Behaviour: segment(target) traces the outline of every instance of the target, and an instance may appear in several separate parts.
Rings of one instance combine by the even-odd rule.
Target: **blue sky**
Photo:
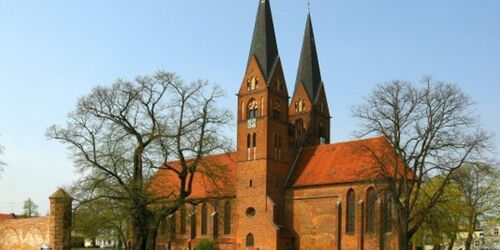
[[[0,157],[9,164],[0,178],[0,212],[21,212],[22,201],[30,197],[40,206],[40,212],[44,214],[48,209],[48,196],[59,186],[66,185],[76,178],[66,148],[57,142],[45,140],[44,132],[49,125],[65,123],[67,113],[73,109],[78,98],[86,94],[97,84],[110,84],[117,78],[132,78],[137,75],[151,74],[160,69],[177,72],[186,81],[208,79],[223,86],[228,95],[221,103],[236,112],[236,92],[242,80],[250,44],[258,0],[124,1],[113,0],[59,1],[0,1],[0,144],[6,147],[5,154]],[[356,122],[351,116],[349,107],[361,103],[377,83],[397,79],[418,82],[423,75],[432,75],[437,79],[456,83],[475,100],[478,117],[489,131],[500,134],[500,30],[500,0],[469,1],[461,0],[422,1],[360,0],[350,1],[312,0],[312,15],[320,63],[332,115],[332,141],[351,139]],[[271,0],[279,49],[289,90],[291,92],[295,78],[307,11],[307,1]],[[498,138],[494,144],[500,145]]]

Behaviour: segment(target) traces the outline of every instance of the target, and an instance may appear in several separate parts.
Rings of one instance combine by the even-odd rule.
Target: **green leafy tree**
[[[442,195],[436,204],[427,214],[421,226],[414,236],[413,241],[415,245],[438,245],[440,246],[445,243],[449,244],[447,250],[452,250],[457,239],[458,233],[462,231],[463,219],[463,215],[465,211],[465,203],[459,188],[456,184],[452,182],[446,185]],[[422,186],[422,194],[417,206],[425,206],[428,198],[432,194],[441,186],[444,179],[442,176],[436,176]]]
[[[29,217],[38,216],[39,214],[37,210],[38,210],[38,205],[35,204],[31,199],[32,198],[28,198],[25,202],[24,200],[23,211],[24,211],[23,214],[24,216]]]
[[[124,245],[126,248],[127,234],[129,228],[129,224],[127,212],[123,210],[121,204],[114,204],[115,202],[111,200],[96,200],[80,203],[78,207],[75,208],[73,230],[76,234],[91,240],[94,245],[97,238],[117,240],[120,245]]]
[[[468,162],[477,162],[483,159],[482,154],[490,145],[490,135],[482,130],[477,118],[472,109],[473,104],[469,97],[453,84],[434,80],[426,76],[419,87],[405,81],[394,81],[378,85],[364,103],[353,108],[353,115],[361,120],[361,127],[356,131],[356,135],[360,137],[372,135],[384,136],[393,148],[384,152],[376,148],[366,148],[373,156],[379,167],[377,171],[386,184],[386,188],[396,211],[395,224],[399,239],[399,250],[405,250],[409,248],[409,243],[426,218],[428,213],[438,202],[453,173]],[[424,194],[422,190],[425,183],[437,175],[443,176],[443,180],[433,192]],[[422,194],[426,196],[425,203],[420,203]]]
[[[95,87],[90,94],[79,99],[75,110],[69,114],[66,126],[53,126],[48,129],[47,136],[66,144],[71,151],[74,163],[82,175],[79,183],[84,189],[85,196],[80,202],[95,200],[111,201],[125,211],[130,222],[132,236],[135,250],[156,250],[156,239],[160,223],[184,204],[192,191],[192,184],[199,166],[207,167],[203,156],[227,150],[230,144],[228,139],[224,135],[224,129],[231,118],[230,111],[217,106],[216,101],[224,95],[219,87],[210,85],[205,81],[196,81],[190,84],[185,83],[173,73],[159,72],[153,76],[141,76],[132,81],[119,80],[112,85]],[[162,196],[155,195],[148,187],[149,181],[158,168],[171,172],[178,180],[177,192]],[[178,161],[179,165],[174,167],[165,163],[174,160]]]
[[[499,181],[500,175],[497,169],[488,164],[478,164],[468,164],[454,173],[452,177],[452,181],[459,191],[461,196],[460,198],[464,204],[461,215],[463,222],[463,226],[467,233],[467,237],[465,240],[465,249],[470,250],[473,238],[474,231],[478,226],[480,221],[486,221],[490,218],[495,216],[500,202],[500,198]]]

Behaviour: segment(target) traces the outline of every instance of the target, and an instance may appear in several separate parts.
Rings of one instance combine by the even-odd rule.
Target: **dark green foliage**
[[[198,242],[195,246],[195,249],[198,250],[215,250],[217,249],[216,244],[212,241],[208,239],[202,239],[202,240]]]

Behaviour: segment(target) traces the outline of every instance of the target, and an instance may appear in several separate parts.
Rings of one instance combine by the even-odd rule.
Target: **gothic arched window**
[[[186,235],[186,208],[184,207],[182,207],[180,213],[180,233],[184,235],[185,233]]]
[[[256,100],[253,99],[249,102],[248,107],[248,119],[253,119],[257,117],[258,111],[258,104]]]
[[[372,187],[370,187],[367,192],[366,199],[366,213],[365,211],[366,217],[366,232],[370,233],[374,232],[375,226],[375,207],[377,196],[375,189]]]
[[[231,233],[231,205],[229,201],[226,201],[224,207],[224,234],[227,235]]]
[[[172,214],[170,218],[169,217],[170,232],[170,236],[171,238],[175,238],[176,232],[176,218],[175,214]]]
[[[246,238],[246,247],[253,247],[254,245],[254,237],[252,233],[249,233]]]
[[[281,109],[279,102],[275,102],[273,105],[273,117],[274,119],[278,119],[279,121],[280,117],[280,113]]]
[[[295,111],[298,112],[304,112],[306,108],[306,104],[304,100],[300,99],[295,103]]]
[[[190,217],[191,229],[191,238],[194,239],[196,238],[197,234],[197,227],[196,214],[194,213],[192,213]]]
[[[253,72],[251,78],[247,80],[247,91],[255,90],[258,89],[259,79],[257,77],[253,76]]]
[[[279,134],[275,134],[274,141],[275,158],[276,160],[280,160],[281,156],[281,136]]]
[[[256,154],[257,138],[256,133],[253,133],[253,142],[252,140],[253,144],[253,159],[256,159]]]
[[[207,235],[208,221],[207,216],[208,218],[208,208],[206,203],[205,202],[202,206],[201,219],[201,235]]]
[[[355,229],[355,194],[353,189],[350,189],[347,194],[347,199],[346,218],[346,232],[349,233],[354,233]]]
[[[212,215],[212,220],[213,226],[212,224],[213,233],[213,237],[214,239],[218,237],[219,231],[219,214],[216,210]]]
[[[386,191],[385,194],[384,209],[383,208],[384,216],[384,224],[385,232],[392,232],[392,198],[390,193],[388,192],[390,191]]]
[[[252,153],[251,152],[251,135],[249,134],[247,134],[247,160],[251,160]]]

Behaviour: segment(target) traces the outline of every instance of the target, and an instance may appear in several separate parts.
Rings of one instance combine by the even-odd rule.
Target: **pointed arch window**
[[[253,155],[253,159],[256,159],[256,151],[257,141],[257,137],[256,133],[253,133],[253,149],[252,147]]]
[[[224,234],[226,235],[231,234],[231,205],[229,201],[226,201],[224,205]]]
[[[248,119],[253,119],[257,117],[258,111],[258,104],[256,100],[254,99],[253,99],[249,102],[248,107]]]
[[[276,90],[279,94],[282,90],[282,84],[281,80],[278,79],[276,82]]]
[[[296,103],[295,101],[295,111],[298,112],[304,112],[306,109],[306,104],[304,100],[303,99],[299,99]]]
[[[208,223],[208,207],[206,203],[203,203],[202,207],[201,218],[201,235],[207,235]]]
[[[251,139],[251,135],[249,134],[247,134],[247,160],[251,160],[252,158]]]
[[[172,214],[169,219],[169,222],[170,236],[172,239],[175,238],[176,234],[176,218],[175,214]]]
[[[353,189],[350,189],[347,194],[347,199],[346,218],[346,233],[354,233],[355,231],[355,194]]]
[[[212,220],[213,226],[212,224],[213,234],[213,238],[216,239],[218,237],[219,233],[219,213],[216,211],[215,210],[212,214]]]
[[[392,224],[392,197],[389,191],[386,191],[385,194],[385,198],[383,210],[384,214],[384,224],[385,232],[387,233],[392,232],[393,227]]]
[[[375,206],[377,198],[376,192],[374,188],[370,187],[367,192],[366,197],[366,213],[365,211],[366,217],[366,232],[369,233],[373,233],[375,230]]]
[[[274,148],[275,158],[276,160],[280,160],[281,158],[281,135],[277,134],[275,134],[274,141]]]
[[[279,120],[280,118],[281,111],[281,107],[280,103],[276,101],[273,105],[273,118]]]
[[[320,123],[319,126],[319,136],[320,144],[325,144],[326,142],[325,129],[323,123]]]
[[[180,211],[180,233],[183,235],[187,234],[186,233],[186,208],[184,207],[182,207]]]
[[[190,216],[190,220],[191,228],[190,226],[191,234],[191,238],[194,239],[197,237],[197,227],[196,214],[193,212]]]
[[[248,233],[250,234],[247,234],[246,239],[246,247],[253,247],[254,245],[254,237],[252,233]]]
[[[295,139],[296,143],[300,144],[301,145],[304,140],[305,132],[304,123],[302,119],[297,119],[295,122]]]

